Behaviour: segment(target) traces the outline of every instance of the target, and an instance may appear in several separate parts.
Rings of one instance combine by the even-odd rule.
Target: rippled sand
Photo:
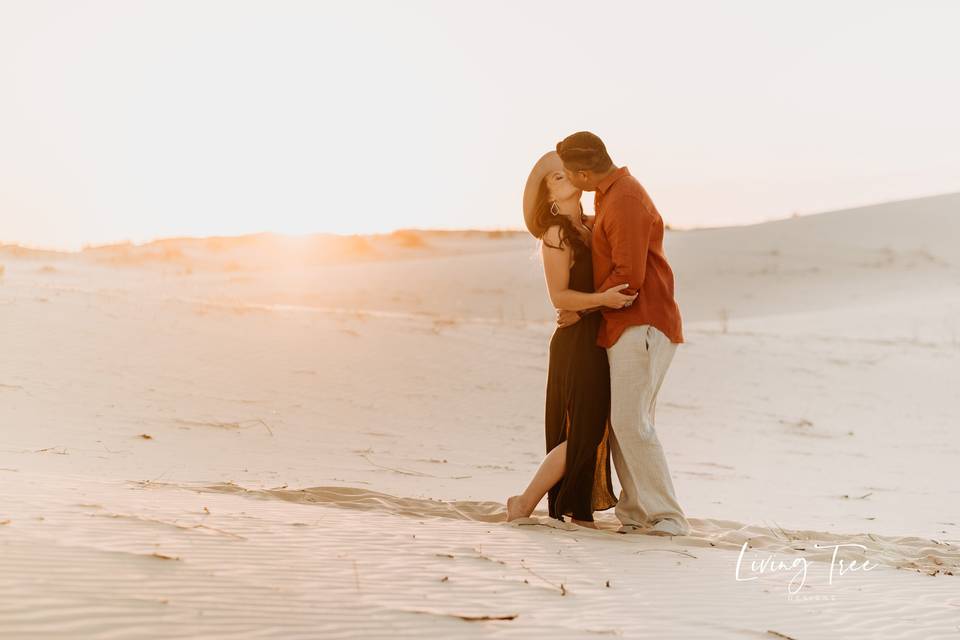
[[[552,317],[532,242],[520,233],[411,233],[349,240],[184,239],[63,254],[0,246],[0,638],[382,637],[629,637],[954,638],[960,631],[960,529],[957,510],[954,382],[960,366],[960,197],[947,196],[748,227],[671,233],[667,239],[687,335],[661,391],[657,424],[692,535],[673,538],[617,534],[612,511],[598,514],[599,532],[557,523],[540,510],[530,519],[504,523],[502,500],[523,487],[543,454],[543,393]],[[831,545],[846,545],[837,559],[873,567],[839,574]]]

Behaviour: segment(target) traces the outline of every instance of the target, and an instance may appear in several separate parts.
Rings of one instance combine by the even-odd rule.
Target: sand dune
[[[422,541],[432,550],[407,557],[422,566],[420,579],[398,570],[383,547],[404,542],[399,534],[382,535],[390,524],[376,520],[352,524],[361,532],[348,537],[328,528],[302,536],[302,526],[293,530],[300,547],[276,546],[276,538],[253,538],[266,553],[238,558],[216,553],[211,543],[195,554],[191,562],[115,555],[86,548],[72,552],[18,544],[13,547],[20,571],[39,568],[58,585],[41,592],[33,585],[16,590],[16,602],[34,610],[54,606],[62,614],[36,620],[13,608],[4,611],[10,637],[159,637],[142,625],[162,625],[163,637],[215,637],[225,635],[253,635],[266,638],[435,637],[527,637],[541,635],[560,638],[605,637],[696,637],[708,628],[710,638],[826,638],[842,627],[850,638],[948,638],[953,624],[952,610],[930,600],[949,601],[952,593],[904,577],[872,572],[850,589],[840,582],[831,588],[838,600],[808,600],[777,608],[787,587],[774,579],[741,587],[736,599],[707,576],[727,573],[714,556],[700,556],[693,560],[671,553],[646,553],[630,564],[634,574],[615,569],[601,573],[593,560],[559,556],[565,547],[556,541],[545,547],[515,536],[494,542],[480,531],[449,531],[434,525]],[[110,582],[85,580],[62,569],[68,565],[100,576],[105,568],[116,576]],[[122,595],[104,603],[78,596],[86,591],[105,587]],[[591,582],[569,574],[570,567],[608,577],[611,587],[605,588],[606,579]],[[278,588],[277,583],[307,582],[310,572],[323,575],[323,590],[314,583]],[[232,562],[247,565],[246,576],[231,575],[219,567]],[[883,580],[897,579],[910,596],[884,588]],[[698,576],[692,584],[673,579],[683,569]],[[697,603],[679,614],[667,613],[681,600]],[[444,537],[456,535],[466,544],[444,547]],[[206,583],[204,590],[182,588],[190,583]],[[650,588],[649,576],[658,576],[656,589]],[[145,584],[142,575],[157,576]]]
[[[209,492],[152,483],[109,483],[82,477],[8,474],[3,478],[12,498],[4,507],[12,519],[4,532],[0,579],[0,628],[6,637],[200,637],[230,635],[294,638],[391,637],[592,637],[783,637],[829,637],[840,629],[849,638],[942,638],[953,633],[958,602],[953,581],[883,567],[831,577],[825,562],[762,574],[750,570],[746,560],[736,581],[735,552],[696,543],[696,538],[665,539],[590,531],[569,525],[531,526],[532,522],[496,523],[439,517],[411,511],[402,516],[380,508],[341,508],[331,503],[252,499],[235,493]]]
[[[783,555],[799,555],[811,561],[834,562],[834,545],[839,559],[861,561],[868,560],[897,568],[910,568],[933,575],[960,573],[960,546],[941,541],[913,536],[880,536],[872,534],[844,535],[826,532],[795,530],[746,524],[724,520],[691,518],[691,534],[676,537],[676,542],[683,545],[740,550],[745,542],[751,550],[761,549]],[[365,489],[335,486],[302,488],[247,489],[232,483],[220,483],[206,486],[181,486],[203,493],[211,492],[233,494],[305,504],[325,505],[379,512],[418,518],[442,518],[480,522],[503,522],[503,502],[475,501],[443,501],[432,499],[403,498]],[[590,531],[570,523],[561,523],[550,518],[545,510],[539,510],[530,518],[512,523],[516,526],[535,524],[575,531],[580,535],[604,536],[624,541],[637,540],[637,536],[618,534],[619,522],[608,514],[597,519],[601,532]]]
[[[960,363],[960,258],[956,242],[960,196],[951,195],[735,228],[669,232],[667,242],[687,334],[661,392],[657,423],[681,501],[693,525],[692,535],[670,539],[617,534],[612,511],[599,514],[600,532],[557,523],[539,509],[531,519],[504,524],[501,500],[523,486],[543,455],[543,391],[552,318],[532,240],[521,233],[413,231],[359,238],[183,238],[62,253],[0,245],[0,487],[0,636],[7,637],[502,637],[611,635],[629,637],[951,638],[957,634],[960,525],[957,514],[954,386]],[[852,544],[838,558],[877,565],[829,579],[831,544]],[[791,568],[763,573],[750,565],[771,558]],[[791,595],[800,567],[808,571],[802,589]]]

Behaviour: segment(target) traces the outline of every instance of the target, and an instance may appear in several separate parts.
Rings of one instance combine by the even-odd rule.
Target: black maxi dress
[[[592,512],[606,510],[616,505],[611,476],[608,440],[610,434],[610,375],[606,350],[595,343],[602,318],[599,311],[584,313],[580,320],[570,326],[556,329],[550,341],[545,416],[546,452],[567,440],[565,475],[548,492],[549,517],[563,521],[565,515],[584,521],[593,521]],[[575,260],[570,268],[569,289],[586,292],[594,292],[592,260],[588,241],[574,233],[571,242]]]

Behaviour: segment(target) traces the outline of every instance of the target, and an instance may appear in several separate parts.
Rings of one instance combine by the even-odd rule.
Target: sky
[[[183,236],[235,235],[267,231],[289,234],[386,232],[400,228],[523,228],[520,193],[534,160],[571,132],[589,130],[603,138],[616,165],[626,165],[648,190],[666,223],[675,228],[726,226],[960,190],[959,2],[859,0],[615,2],[514,1],[454,2],[131,0],[0,0],[0,242],[71,250],[93,244]],[[592,194],[584,194],[585,209],[592,210]]]

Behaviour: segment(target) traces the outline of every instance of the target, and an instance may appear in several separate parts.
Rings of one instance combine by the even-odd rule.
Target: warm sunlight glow
[[[734,224],[958,190],[960,86],[953,79],[960,48],[954,33],[960,6],[952,3],[831,2],[779,3],[759,2],[610,3],[585,22],[580,2],[490,2],[478,7],[449,2],[52,2],[0,3],[0,222],[0,241],[61,248],[172,236],[389,232],[398,228],[522,228],[518,198],[530,163],[562,137],[579,129],[591,129],[606,139],[615,162],[627,165],[650,190],[667,222],[675,228]]]

